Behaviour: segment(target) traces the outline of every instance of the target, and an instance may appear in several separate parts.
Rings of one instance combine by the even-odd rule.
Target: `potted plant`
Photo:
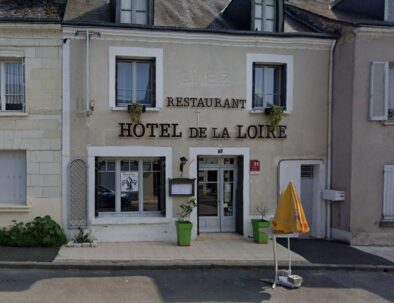
[[[146,111],[146,109],[145,105],[142,105],[138,103],[132,103],[128,105],[128,110],[130,117],[131,121],[138,124],[141,123],[141,114]]]
[[[282,106],[276,105],[275,104],[271,106],[273,107],[265,108],[265,114],[269,116],[269,126],[274,129],[275,128],[277,127],[283,118],[284,113],[284,110]]]
[[[266,220],[265,217],[267,214],[269,210],[270,209],[263,204],[265,203],[260,203],[262,204],[255,209],[259,212],[259,213],[261,217],[260,219],[252,219],[252,224],[254,241],[257,243],[262,244],[267,244],[268,242],[268,236],[265,232],[261,232],[258,230],[262,228],[266,228],[270,227],[270,221]]]
[[[78,232],[67,245],[67,247],[95,247],[97,246],[97,242],[96,241],[92,239],[90,232],[85,232],[82,228],[78,227]]]
[[[180,205],[181,210],[178,214],[178,220],[174,223],[176,223],[177,238],[177,242],[179,246],[190,246],[193,225],[189,220],[190,216],[193,210],[196,206],[197,205],[195,199],[190,199],[190,200]]]

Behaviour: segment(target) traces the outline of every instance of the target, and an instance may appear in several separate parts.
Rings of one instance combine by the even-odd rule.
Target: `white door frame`
[[[243,178],[243,228],[245,238],[247,235],[249,216],[249,194],[250,190],[249,181],[249,172],[250,152],[250,148],[244,147],[229,147],[225,148],[219,147],[194,147],[189,149],[189,159],[190,163],[189,172],[189,177],[197,180],[198,176],[197,167],[198,161],[197,156],[208,156],[212,155],[217,156],[243,156],[243,171],[244,169]],[[191,221],[195,227],[192,232],[192,238],[195,239],[197,238],[197,210],[195,209],[192,214],[190,218]],[[198,199],[197,198],[197,181],[195,184],[195,194],[194,198]],[[242,169],[240,166],[238,169]]]
[[[318,167],[318,171],[316,171],[316,175],[317,181],[313,184],[316,184],[314,191],[313,218],[312,222],[313,226],[310,226],[311,230],[311,236],[317,238],[324,238],[326,235],[326,218],[327,206],[325,202],[322,198],[322,191],[325,187],[325,170],[326,168],[323,160],[317,160],[288,159],[279,161],[278,169],[279,181],[278,188],[279,189],[278,196],[279,198],[280,193],[284,191],[289,181],[290,181],[294,184],[299,195],[300,195],[301,183],[301,165],[313,165]]]

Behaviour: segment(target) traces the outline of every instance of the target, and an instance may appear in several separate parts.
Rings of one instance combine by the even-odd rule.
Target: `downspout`
[[[326,180],[326,189],[331,189],[331,179],[332,169],[331,165],[332,161],[332,123],[333,101],[333,80],[334,58],[334,54],[337,41],[335,39],[330,46],[329,63],[329,77],[328,100],[328,121],[327,126],[328,124],[327,131],[327,157]],[[329,241],[331,238],[331,205],[329,201],[327,201],[326,224],[326,237]]]

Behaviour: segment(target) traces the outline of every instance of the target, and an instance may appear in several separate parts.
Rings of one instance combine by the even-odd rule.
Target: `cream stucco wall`
[[[25,59],[25,76],[26,114],[15,115],[0,111],[0,150],[21,150],[26,151],[27,170],[27,197],[26,206],[17,209],[14,205],[0,205],[0,226],[9,225],[12,220],[25,221],[30,220],[37,216],[49,215],[60,223],[61,219],[61,123],[62,56],[61,49],[62,42],[60,25],[8,24],[4,23],[0,25],[0,59],[7,54],[17,54]]]
[[[179,157],[188,156],[190,147],[250,147],[250,158],[260,160],[261,164],[261,174],[250,176],[250,196],[250,208],[243,210],[251,216],[257,215],[256,206],[263,200],[274,211],[276,207],[278,191],[278,162],[284,159],[319,159],[326,160],[329,53],[330,40],[298,38],[275,38],[230,36],[188,33],[161,33],[137,31],[113,31],[93,29],[101,33],[101,38],[93,37],[90,44],[91,66],[90,70],[91,80],[90,84],[91,100],[95,100],[95,108],[92,116],[87,117],[79,105],[85,101],[85,39],[76,37],[72,28],[66,28],[66,37],[71,38],[70,53],[71,95],[70,99],[72,111],[70,137],[71,157],[87,158],[87,146],[159,146],[172,148],[173,167],[174,177],[179,176]],[[265,124],[268,119],[261,113],[251,113],[245,109],[232,109],[198,108],[198,115],[195,108],[179,108],[167,107],[165,101],[163,108],[156,112],[147,112],[142,115],[142,123],[179,123],[180,130],[184,132],[184,138],[119,138],[119,122],[130,122],[127,112],[110,110],[109,101],[109,67],[108,63],[109,47],[163,48],[163,73],[164,98],[177,96],[235,98],[246,99],[247,90],[246,77],[246,61],[248,53],[284,55],[293,56],[294,64],[294,80],[293,111],[284,118],[282,124],[287,125],[287,139],[235,139],[235,125]],[[200,127],[228,127],[231,139],[190,139],[186,137],[187,127],[196,127],[198,119]],[[174,202],[173,215],[176,216],[179,204],[183,199],[176,198]],[[184,175],[188,176],[189,172],[186,165]]]

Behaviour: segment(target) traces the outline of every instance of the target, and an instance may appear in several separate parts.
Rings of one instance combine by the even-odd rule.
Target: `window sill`
[[[121,225],[125,224],[130,225],[156,224],[168,224],[172,222],[172,219],[164,217],[148,217],[140,216],[142,217],[132,216],[126,217],[112,216],[108,216],[106,217],[100,217],[92,219],[91,222],[92,225]]]
[[[11,112],[3,111],[5,112],[0,112],[0,117],[25,117],[29,116],[29,113],[23,112]]]
[[[379,226],[382,227],[394,227],[394,221],[384,220],[383,220],[379,222]]]
[[[251,114],[265,114],[265,110],[263,109],[250,109],[249,112]],[[286,115],[291,114],[289,113],[291,112],[285,111],[282,113]],[[394,121],[393,122],[394,124]]]
[[[111,110],[114,111],[123,111],[127,112],[127,108],[123,107],[112,107]],[[146,112],[159,112],[160,110],[160,108],[151,108],[147,107],[146,110]]]
[[[382,124],[385,126],[394,126],[394,120],[385,120],[387,121],[383,121]]]
[[[10,203],[4,203],[0,204],[0,213],[15,213],[26,212],[30,212],[31,210],[31,206],[29,205],[18,205]]]

